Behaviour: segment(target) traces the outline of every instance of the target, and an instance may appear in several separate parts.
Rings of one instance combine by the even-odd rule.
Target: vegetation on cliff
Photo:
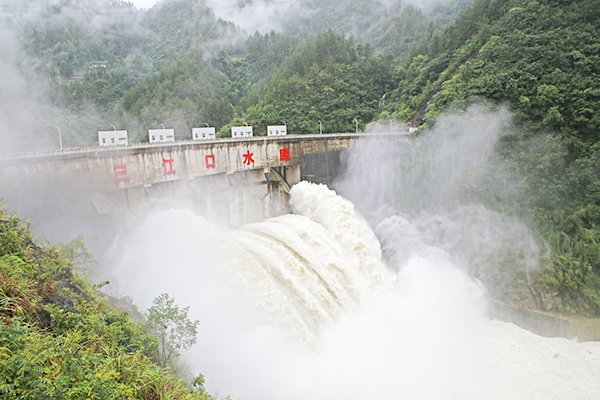
[[[16,216],[8,216],[0,209],[0,399],[87,399],[91,398],[134,399],[210,399],[202,388],[202,376],[193,381],[198,385],[193,390],[186,381],[176,376],[168,369],[157,365],[158,342],[147,329],[132,321],[127,312],[114,309],[83,279],[74,271],[75,263],[60,255],[62,249],[46,247],[36,244],[30,233]]]

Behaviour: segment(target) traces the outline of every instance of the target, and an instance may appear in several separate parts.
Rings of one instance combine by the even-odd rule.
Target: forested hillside
[[[333,63],[323,59],[311,74],[301,73],[300,79],[311,80],[318,69],[322,79],[333,81],[340,70],[361,67],[354,80],[361,74],[381,73],[383,82],[393,71],[391,60],[407,62],[418,50],[428,31],[444,27],[466,3],[458,1],[433,8],[426,13],[399,2],[383,3],[379,2],[343,1],[320,3],[300,2],[304,14],[283,21],[285,28],[279,33],[245,32],[232,23],[218,19],[203,0],[174,0],[160,2],[150,10],[136,10],[128,1],[79,0],[48,2],[44,0],[33,0],[29,2],[2,5],[3,33],[8,45],[2,68],[9,90],[2,94],[3,102],[12,104],[3,110],[6,123],[1,134],[17,150],[54,147],[57,126],[61,129],[64,145],[68,147],[95,145],[97,130],[111,129],[111,125],[128,130],[130,142],[147,141],[147,130],[163,124],[175,128],[179,139],[189,139],[191,128],[207,123],[221,130],[255,101],[263,83],[273,77],[280,80],[296,73],[290,63],[302,64],[299,59],[312,51],[338,53],[349,51],[333,47],[342,42],[351,43],[357,56],[371,65],[363,67],[354,57],[338,58]],[[331,130],[348,129],[357,117],[362,125],[372,121],[376,113],[369,104],[369,111],[347,112],[348,121],[332,113],[331,104],[318,104],[308,117],[321,116]],[[329,82],[323,86],[333,89],[329,97],[354,91],[352,81],[337,87]],[[377,99],[392,87],[379,81],[370,91],[377,92]],[[353,96],[352,102],[365,100],[370,104],[374,101],[369,92]],[[301,106],[296,112],[265,123],[279,123],[305,111]],[[306,122],[299,122],[297,134],[309,132]],[[312,92],[317,94],[323,84],[318,84]],[[297,49],[296,61],[288,60]]]
[[[318,121],[322,121],[324,132],[348,132],[354,131],[356,119],[361,130],[377,116],[379,99],[395,85],[392,76],[392,57],[386,54],[375,58],[369,45],[354,44],[352,40],[337,34],[331,30],[303,42],[269,80],[242,100],[238,109],[238,115],[231,124],[241,124],[245,122],[255,127],[258,132],[266,131],[266,125],[278,124],[285,120],[290,132],[301,134],[318,132],[320,128]],[[228,134],[230,126],[225,126],[221,131],[222,137]]]
[[[245,39],[233,24],[215,19],[210,9],[197,1],[175,1],[147,11],[137,11],[128,2],[122,2],[82,1],[59,2],[56,6],[29,5],[13,11],[11,24],[17,32],[22,55],[26,61],[19,68],[29,75],[27,85],[38,90],[45,88],[44,106],[53,109],[42,129],[48,129],[55,125],[62,128],[66,146],[92,145],[97,139],[96,132],[116,124],[131,131],[133,142],[141,132],[164,123],[182,129],[206,120],[220,125],[231,119],[231,106],[228,88],[230,82],[209,65],[212,58],[225,48],[230,49],[242,48]],[[198,101],[207,98],[207,104]]]
[[[514,125],[500,137],[494,165],[488,170],[487,182],[505,186],[510,196],[496,197],[485,187],[472,188],[493,207],[516,213],[526,220],[539,235],[542,246],[548,249],[542,273],[532,277],[531,290],[539,308],[564,312],[600,313],[600,155],[599,151],[600,127],[600,3],[596,0],[568,1],[549,1],[479,0],[443,32],[429,35],[421,53],[396,70],[397,84],[380,117],[395,117],[417,125],[433,126],[440,112],[464,110],[473,101],[488,100],[487,107],[508,106],[515,117]]]

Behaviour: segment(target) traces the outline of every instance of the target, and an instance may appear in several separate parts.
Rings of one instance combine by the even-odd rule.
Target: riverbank
[[[516,308],[497,301],[490,301],[488,308],[488,314],[491,318],[513,323],[538,335],[548,337],[561,337],[582,342],[587,341],[600,341],[600,318],[570,317],[539,311]]]

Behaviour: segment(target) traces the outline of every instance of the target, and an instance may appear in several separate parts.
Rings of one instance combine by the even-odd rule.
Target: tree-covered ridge
[[[246,43],[247,51],[247,55],[244,60],[246,65],[247,75],[244,80],[252,84],[261,83],[270,77],[272,73],[278,69],[293,53],[301,41],[297,36],[285,36],[272,31],[268,34],[262,35],[257,32],[253,35],[249,37]]]
[[[74,273],[74,263],[60,256],[57,249],[38,246],[18,218],[6,216],[0,209],[0,397],[15,399],[87,399],[91,398],[132,399],[210,399],[203,390],[193,391],[186,382],[153,362],[157,356],[158,341],[142,327],[131,320],[127,313],[110,308],[105,300],[97,296],[92,287]]]
[[[191,129],[209,123],[213,126],[227,123],[232,115],[231,97],[228,91],[229,83],[226,76],[203,63],[202,58],[194,53],[190,52],[173,63],[164,67],[157,73],[140,81],[122,97],[113,114],[116,121],[131,132],[131,137],[136,141],[148,141],[147,134],[148,129],[157,129],[161,123],[176,129],[178,140],[191,140]],[[136,138],[132,135],[137,132],[141,135]]]
[[[592,0],[562,2],[550,1],[478,0],[443,32],[432,30],[419,55],[397,70],[398,84],[379,118],[393,116],[414,123],[432,126],[441,112],[462,110],[475,99],[482,97],[497,105],[508,104],[516,118],[513,126],[501,136],[497,149],[495,163],[488,173],[488,186],[502,182],[511,194],[501,198],[491,196],[486,188],[478,188],[479,192],[489,205],[516,213],[527,220],[540,236],[540,245],[550,250],[544,260],[543,273],[534,276],[531,286],[538,307],[563,312],[578,312],[598,314],[600,310],[600,183],[600,155],[598,151],[600,99],[600,80],[598,63],[600,59],[600,2]]]
[[[425,36],[430,21],[438,28],[442,29],[452,22],[463,8],[470,4],[471,0],[456,0],[433,3],[429,5],[425,5],[423,9],[402,1],[341,0],[325,1],[299,0],[299,14],[289,15],[283,24],[282,31],[287,35],[296,35],[306,38],[313,37],[330,29],[339,34],[353,37],[356,43],[369,43],[377,54],[389,52],[397,59],[407,60],[411,45]]]
[[[246,38],[239,28],[228,22],[216,19],[204,2],[196,0],[181,0],[164,3],[147,11],[138,11],[126,2],[105,2],[98,0],[61,1],[55,6],[46,6],[40,1],[33,1],[27,6],[21,6],[22,13],[11,17],[6,26],[16,32],[21,49],[21,64],[19,68],[27,78],[29,88],[45,94],[49,117],[38,130],[48,130],[60,125],[66,146],[89,145],[97,141],[96,132],[117,125],[132,132],[132,142],[137,137],[144,138],[141,132],[160,123],[178,122],[177,127],[187,127],[207,119],[217,124],[226,123],[231,117],[227,92],[230,82],[220,78],[218,71],[211,66],[211,62],[222,50],[234,55],[243,49]],[[164,97],[175,100],[158,102],[168,108],[162,114],[144,118],[138,113],[129,113],[127,107],[122,107],[122,99],[131,90],[129,97],[140,92],[139,86],[161,80],[178,73],[179,69],[184,76],[179,81],[192,74],[198,74],[193,78],[203,86],[199,91],[192,88],[182,93],[177,84],[164,84],[161,92],[170,91]],[[204,106],[188,106],[201,97],[211,104],[219,104],[204,115],[196,115]],[[149,103],[145,114],[154,114],[157,104]],[[181,111],[165,117],[166,112],[182,106]],[[193,65],[188,62],[190,57],[196,57]],[[36,16],[32,21],[29,11]],[[145,92],[156,90],[150,87]]]
[[[415,117],[409,113],[428,100],[432,111],[442,110],[452,103],[467,100],[473,96],[480,96],[498,101],[507,100],[530,120],[539,122],[548,128],[576,132],[578,136],[589,136],[598,125],[599,55],[597,8],[598,1],[569,2],[569,4],[531,1],[479,1],[446,30],[445,35],[431,34],[421,57],[414,58],[407,68],[400,68],[400,80],[396,92],[392,112],[403,118]]]
[[[389,52],[394,59],[405,60],[420,47],[413,42],[422,43],[430,25],[428,18],[423,12],[400,3],[385,6],[382,2],[342,1],[322,3],[302,2],[303,16],[284,22],[284,33],[254,34],[249,36],[234,24],[216,18],[204,0],[176,0],[160,2],[149,10],[137,10],[125,1],[79,0],[62,1],[49,5],[41,0],[33,0],[15,8],[4,18],[5,28],[14,30],[21,48],[19,68],[27,79],[28,86],[18,93],[34,90],[43,101],[44,117],[37,119],[35,132],[47,132],[48,140],[54,142],[55,126],[60,126],[65,146],[87,146],[96,142],[96,131],[109,129],[112,124],[130,132],[130,142],[147,140],[147,129],[157,127],[161,123],[175,128],[185,140],[190,128],[206,122],[221,129],[232,121],[234,108],[241,112],[251,105],[256,96],[248,96],[277,72],[301,43],[330,28],[341,37],[354,37],[354,44],[371,42],[374,55]],[[451,19],[457,7],[441,8],[429,12],[432,18]],[[374,114],[362,112],[352,117],[361,119],[361,126],[371,121]],[[329,127],[335,131],[351,124],[336,123]],[[354,90],[351,84],[335,90],[342,92]],[[326,112],[323,118],[330,121],[340,119]],[[162,100],[150,101],[154,93]],[[362,28],[353,31],[359,21]]]
[[[319,133],[319,120],[323,126],[324,132],[353,132],[357,121],[361,130],[379,114],[379,101],[384,94],[394,86],[391,73],[392,59],[388,54],[375,57],[369,45],[355,44],[351,39],[329,31],[303,42],[274,74],[272,78],[243,100],[232,123],[221,130],[221,135],[226,135],[231,125],[247,123],[254,126],[259,135],[266,131],[266,125],[278,125],[285,121],[288,126],[288,131],[297,134]]]

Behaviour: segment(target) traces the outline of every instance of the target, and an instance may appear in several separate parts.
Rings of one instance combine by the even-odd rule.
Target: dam
[[[134,225],[147,215],[149,205],[168,198],[186,202],[202,215],[209,215],[234,227],[288,212],[287,198],[290,187],[302,180],[330,184],[340,172],[340,154],[366,138],[377,140],[384,146],[388,143],[408,143],[408,134],[323,134],[210,140],[199,142],[185,141],[157,144],[141,144],[106,148],[94,147],[59,151],[5,155],[0,158],[0,191],[5,202],[37,223],[41,233],[53,241],[66,241],[78,231],[89,236],[95,236],[89,222],[102,225]],[[88,221],[69,231],[60,228],[64,219]],[[44,225],[51,225],[53,229],[45,229]]]

